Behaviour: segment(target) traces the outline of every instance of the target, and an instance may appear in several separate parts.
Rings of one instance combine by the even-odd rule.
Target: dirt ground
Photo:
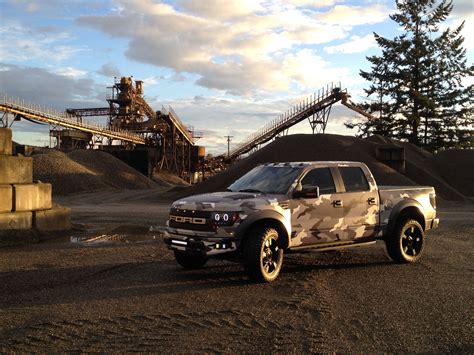
[[[75,229],[35,243],[25,244],[0,243],[0,352],[98,351],[117,352],[131,351],[204,352],[381,352],[474,353],[473,312],[473,262],[474,204],[440,203],[441,227],[429,234],[424,256],[419,263],[412,265],[397,265],[388,260],[382,242],[375,246],[338,252],[291,254],[285,255],[284,268],[278,280],[270,284],[249,283],[240,264],[212,259],[202,271],[184,271],[176,264],[171,253],[164,246],[157,226],[164,225],[169,206],[163,190],[108,192],[63,197],[56,202],[72,208]]]

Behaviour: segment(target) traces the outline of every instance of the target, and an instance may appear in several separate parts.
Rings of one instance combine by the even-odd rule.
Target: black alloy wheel
[[[387,252],[394,261],[400,263],[413,263],[420,259],[424,249],[425,243],[425,238],[424,231],[420,223],[412,219],[407,219],[399,222],[396,227],[392,235],[387,238],[386,243]]]

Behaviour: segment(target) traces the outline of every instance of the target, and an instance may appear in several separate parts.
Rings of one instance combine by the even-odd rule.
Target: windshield
[[[299,175],[302,169],[288,166],[258,166],[247,173],[229,186],[228,190],[235,192],[239,191],[242,192],[259,192],[269,194],[286,194],[289,190],[292,184]]]

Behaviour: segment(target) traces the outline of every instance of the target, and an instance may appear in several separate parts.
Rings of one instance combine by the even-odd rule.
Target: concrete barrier
[[[0,184],[32,183],[33,179],[33,161],[31,157],[16,156],[0,155]]]
[[[46,210],[52,208],[52,188],[51,184],[47,183],[39,183],[23,184],[13,184],[13,193],[14,197],[13,210],[21,212],[22,211],[27,211]]]
[[[7,212],[11,212],[13,207],[13,189],[11,185],[0,185],[0,213]]]
[[[33,217],[32,219],[33,212],[11,212],[9,213],[0,213],[0,230],[12,230],[27,229],[31,229],[33,225],[32,223]]]
[[[33,212],[33,226],[37,229],[41,231],[48,231],[67,230],[71,229],[71,210],[72,209],[58,206],[51,209],[42,211],[37,211]]]
[[[11,129],[5,128],[0,128],[0,155],[11,155],[12,153],[12,133]]]

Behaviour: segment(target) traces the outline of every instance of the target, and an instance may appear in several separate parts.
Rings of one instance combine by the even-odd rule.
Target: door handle
[[[376,200],[375,197],[369,197],[367,201],[368,205],[374,205],[376,204]]]
[[[341,200],[334,200],[332,203],[333,207],[335,208],[339,208],[343,207],[343,201]]]

